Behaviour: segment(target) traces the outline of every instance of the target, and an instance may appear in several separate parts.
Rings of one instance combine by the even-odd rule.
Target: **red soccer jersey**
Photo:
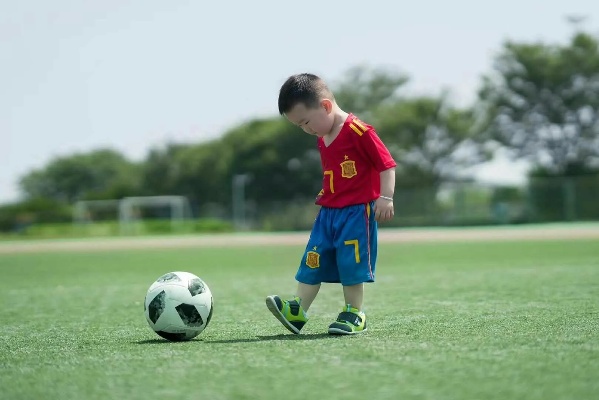
[[[318,138],[318,143],[324,175],[323,180],[323,187],[316,200],[316,204],[327,207],[336,208],[341,208],[352,205],[367,203],[376,199],[380,196],[380,172],[395,167],[396,163],[388,150],[376,133],[373,127],[357,119],[353,114],[350,113],[338,135],[329,146],[325,146],[323,138]]]

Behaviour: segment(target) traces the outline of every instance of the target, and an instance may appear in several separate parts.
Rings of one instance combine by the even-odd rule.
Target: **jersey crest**
[[[348,156],[345,156],[345,161],[341,162],[340,164],[342,173],[342,177],[347,178],[351,178],[357,175],[358,173],[356,168],[355,161],[351,160],[348,159]]]

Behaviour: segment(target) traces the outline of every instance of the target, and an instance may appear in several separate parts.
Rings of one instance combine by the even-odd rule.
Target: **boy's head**
[[[336,106],[334,96],[322,79],[315,75],[307,73],[290,76],[281,87],[278,100],[279,113],[284,116],[292,123],[300,127],[307,133],[318,136],[323,136],[329,133],[332,129],[335,117],[334,112]]]

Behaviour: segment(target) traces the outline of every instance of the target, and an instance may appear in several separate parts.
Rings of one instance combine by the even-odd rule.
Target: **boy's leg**
[[[362,310],[363,301],[364,297],[364,283],[360,283],[360,284],[348,286],[343,286],[344,297],[346,306],[348,303],[353,307],[359,310]]]
[[[283,300],[278,296],[274,295],[266,297],[266,305],[273,315],[291,332],[298,334],[308,320],[307,312],[319,291],[321,282],[339,282],[339,278],[335,258],[335,249],[333,243],[328,238],[328,230],[326,226],[328,218],[328,211],[322,208],[318,214],[296,276],[298,283],[296,295],[293,299]]]
[[[365,205],[349,207],[343,211],[344,222],[338,231],[338,240],[336,244],[337,254],[337,261],[344,294],[345,305],[335,321],[329,327],[329,334],[353,334],[366,332],[366,316],[362,310],[364,298],[364,282],[373,282],[377,255],[377,226],[370,204]]]
[[[299,297],[301,300],[301,305],[303,309],[307,312],[317,295],[319,291],[321,286],[320,284],[312,285],[307,284],[299,282],[296,294],[296,297]]]
[[[336,250],[336,259],[341,283],[346,288],[368,282],[374,282],[375,277],[377,254],[377,226],[371,204],[365,204],[344,208],[338,217],[339,221],[334,246]],[[363,302],[363,287],[361,293],[359,288],[354,289],[350,288],[348,294],[344,288],[344,295],[357,296],[357,301]],[[354,294],[353,290],[357,290]]]

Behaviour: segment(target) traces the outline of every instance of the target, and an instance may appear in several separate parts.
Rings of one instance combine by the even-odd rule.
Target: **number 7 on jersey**
[[[329,175],[329,184],[331,193],[334,193],[334,185],[333,180],[334,182],[333,175],[333,170],[325,170],[324,173],[325,177],[327,175]]]

